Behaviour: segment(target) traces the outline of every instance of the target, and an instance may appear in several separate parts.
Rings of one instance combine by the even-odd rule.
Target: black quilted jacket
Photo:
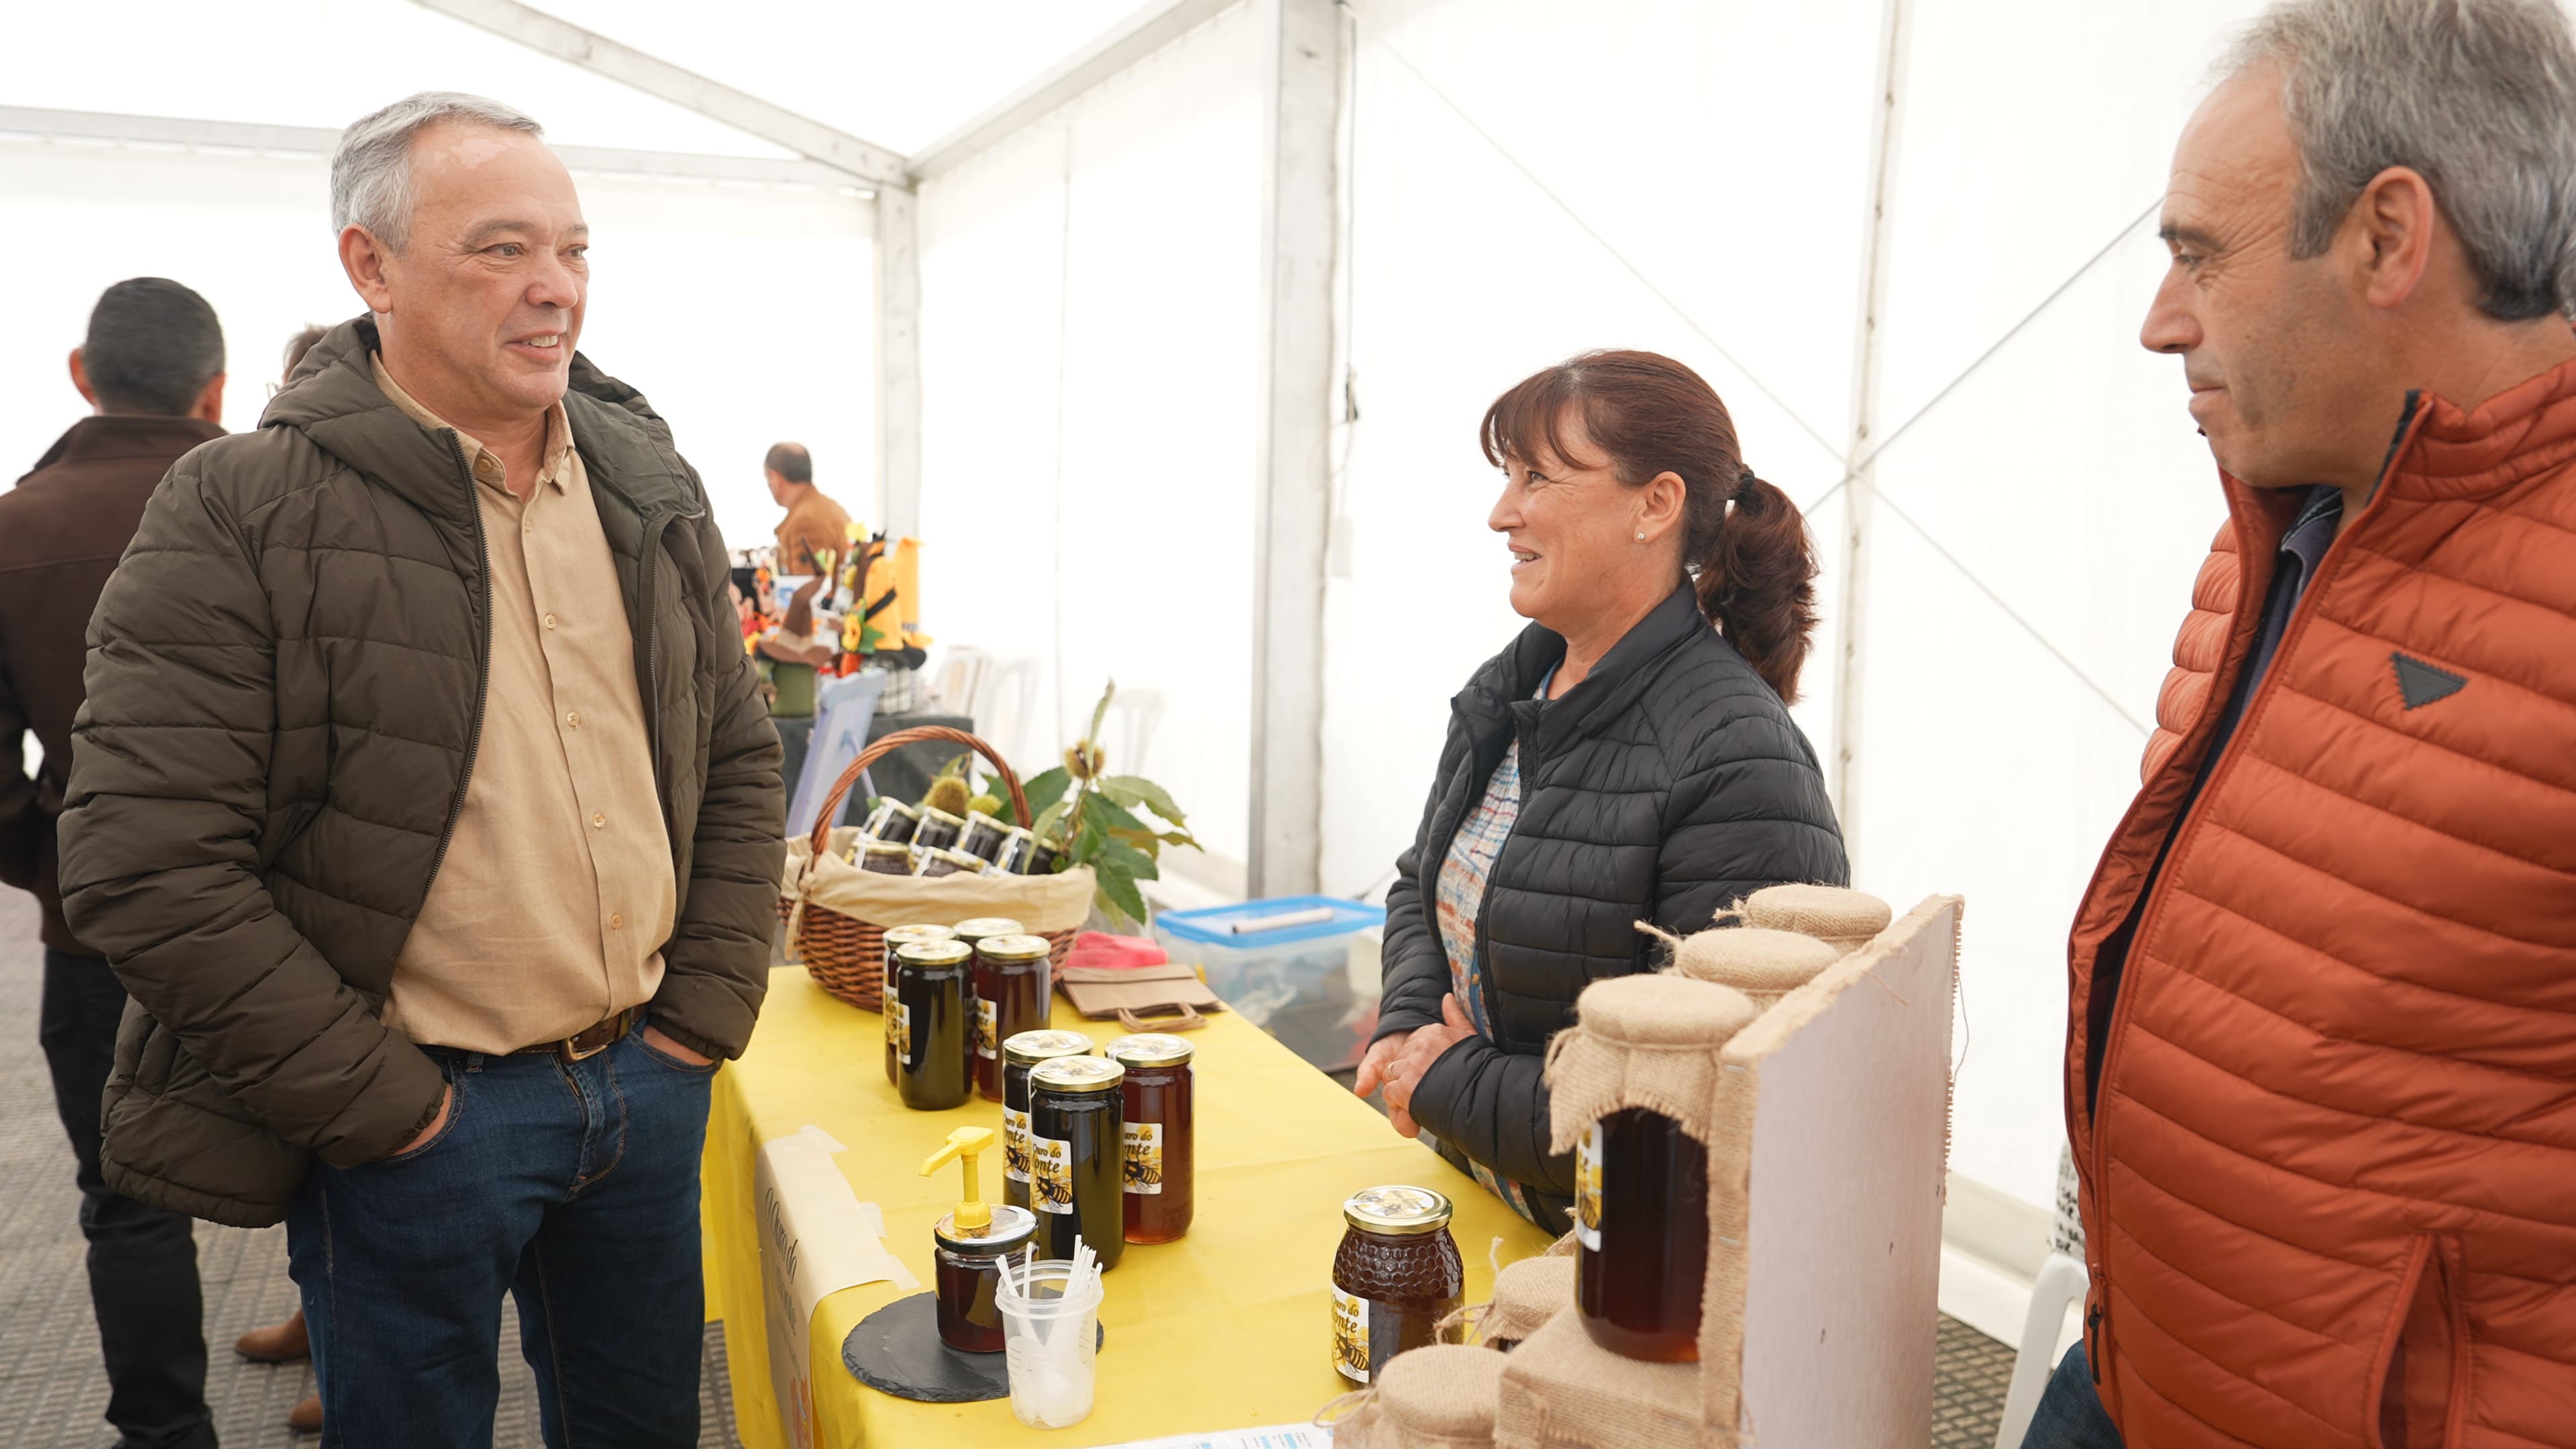
[[[368,365],[376,333],[362,317],[319,341],[253,433],[220,438],[185,455],[161,484],[95,612],[60,856],[66,916],[132,991],[105,1103],[104,1168],[110,1187],[141,1200],[244,1227],[277,1221],[313,1153],[344,1167],[386,1156],[419,1126],[444,1086],[436,1063],[378,1018],[396,955],[428,890],[466,784],[484,708],[488,592],[476,492],[454,432],[424,430],[377,390]],[[683,1043],[722,1057],[744,1049],[765,987],[784,817],[777,742],[726,598],[727,558],[698,481],[643,398],[576,356],[565,401],[628,609],[679,897],[654,1022]]]
[[[1624,636],[1586,679],[1552,702],[1532,698],[1564,653],[1563,637],[1533,623],[1459,693],[1420,831],[1388,895],[1380,1037],[1437,1022],[1452,979],[1434,913],[1436,881],[1454,836],[1515,737],[1521,745],[1522,810],[1489,878],[1476,925],[1486,1007],[1496,1038],[1464,1040],[1441,1057],[1419,1084],[1410,1111],[1441,1142],[1549,1199],[1571,1197],[1571,1161],[1551,1155],[1541,1054],[1589,982],[1650,969],[1657,948],[1636,921],[1687,934],[1748,892],[1782,882],[1848,884],[1842,839],[1812,747],[1758,673],[1707,623],[1685,585]]]

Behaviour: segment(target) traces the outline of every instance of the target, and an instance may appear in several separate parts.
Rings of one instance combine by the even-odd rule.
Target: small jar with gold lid
[[[896,1054],[897,1088],[904,1105],[915,1110],[946,1110],[963,1104],[973,1094],[968,1068],[972,1044],[970,975],[973,951],[960,941],[914,941],[896,951],[894,978],[884,996],[887,1037]]]
[[[893,1017],[901,947],[919,941],[950,940],[956,937],[955,929],[945,925],[921,924],[906,924],[888,928],[883,934],[884,963],[881,990],[881,1009],[887,1016],[884,1057],[885,1075],[890,1085],[896,1083],[898,1072],[898,1055]]]
[[[1107,1059],[1066,1055],[1037,1064],[1030,1072],[1032,1205],[1040,1218],[1036,1239],[1041,1258],[1072,1259],[1077,1239],[1093,1249],[1103,1270],[1115,1267],[1123,1253],[1123,1068]]]
[[[1176,1034],[1148,1033],[1114,1039],[1103,1054],[1124,1067],[1124,1234],[1130,1243],[1164,1243],[1184,1237],[1194,1217],[1194,1046]]]
[[[1044,1028],[1050,1008],[1052,944],[1046,937],[1022,933],[983,936],[977,940],[974,985],[978,1021],[975,1072],[978,1089],[988,1100],[1003,1100],[1000,1044],[1012,1036]]]
[[[1004,1202],[1024,1209],[1031,1206],[1029,1074],[1037,1064],[1059,1057],[1086,1056],[1094,1049],[1092,1039],[1079,1031],[1032,1030],[1003,1038],[1003,1136],[1005,1151]]]
[[[1449,1197],[1417,1186],[1386,1185],[1356,1193],[1344,1203],[1346,1232],[1335,1257],[1332,1277],[1334,1368],[1345,1378],[1360,1386],[1374,1383],[1378,1369],[1399,1352],[1440,1341],[1439,1322],[1463,1304],[1463,1264],[1448,1227],[1454,1209]]]

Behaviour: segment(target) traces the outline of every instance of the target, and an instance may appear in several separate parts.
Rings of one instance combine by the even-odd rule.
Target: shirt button
[[[592,818],[591,822],[595,829],[600,828],[604,828],[605,822],[605,818],[604,813],[595,813]]]
[[[620,914],[612,914],[609,923],[612,930],[622,929],[622,913]]]
[[[546,629],[553,630],[557,628],[557,618],[555,614],[549,613],[543,616],[543,624]]]
[[[579,716],[577,711],[572,711],[567,713],[567,726],[576,730],[579,726]]]

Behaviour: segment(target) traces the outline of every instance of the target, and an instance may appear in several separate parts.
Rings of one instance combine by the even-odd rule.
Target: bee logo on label
[[[908,1007],[899,1001],[887,1001],[884,1008],[886,1042],[892,1047],[899,1062],[908,1062],[911,1055],[910,1011]]]
[[[976,1053],[984,1059],[998,1059],[997,1004],[980,997],[975,998],[976,1020]]]
[[[1371,1378],[1369,1308],[1367,1301],[1344,1292],[1337,1285],[1332,1291],[1334,1367],[1342,1376],[1360,1385],[1367,1385]]]
[[[1603,1188],[1604,1131],[1602,1123],[1594,1121],[1578,1145],[1575,1165],[1576,1233],[1578,1242],[1586,1251],[1601,1251],[1601,1230],[1605,1208]]]
[[[1160,1195],[1164,1174],[1163,1123],[1129,1122],[1123,1128],[1122,1186],[1125,1193],[1143,1195]]]
[[[1029,1113],[1006,1107],[1002,1113],[1006,1177],[1012,1181],[1024,1183],[1031,1181],[1031,1142]]]
[[[1033,1204],[1039,1211],[1057,1214],[1070,1214],[1073,1210],[1073,1188],[1070,1171],[1070,1142],[1063,1139],[1051,1139],[1032,1136],[1030,1140],[1030,1156]]]

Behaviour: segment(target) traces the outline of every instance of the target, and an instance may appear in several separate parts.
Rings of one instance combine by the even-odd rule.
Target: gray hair
[[[2284,111],[2303,158],[2290,234],[2295,257],[2321,255],[2368,181],[2390,167],[2407,166],[2425,177],[2485,289],[2478,306],[2499,320],[2522,321],[2567,311],[2576,299],[2576,45],[2556,0],[2280,0],[2252,24],[2220,67],[2225,79],[2268,68],[2279,76]]]
[[[344,131],[331,163],[332,222],[335,235],[352,225],[364,227],[397,254],[407,244],[413,209],[410,150],[417,137],[432,126],[453,121],[542,137],[544,128],[531,117],[499,102],[461,92],[425,91],[404,98],[359,119]]]

